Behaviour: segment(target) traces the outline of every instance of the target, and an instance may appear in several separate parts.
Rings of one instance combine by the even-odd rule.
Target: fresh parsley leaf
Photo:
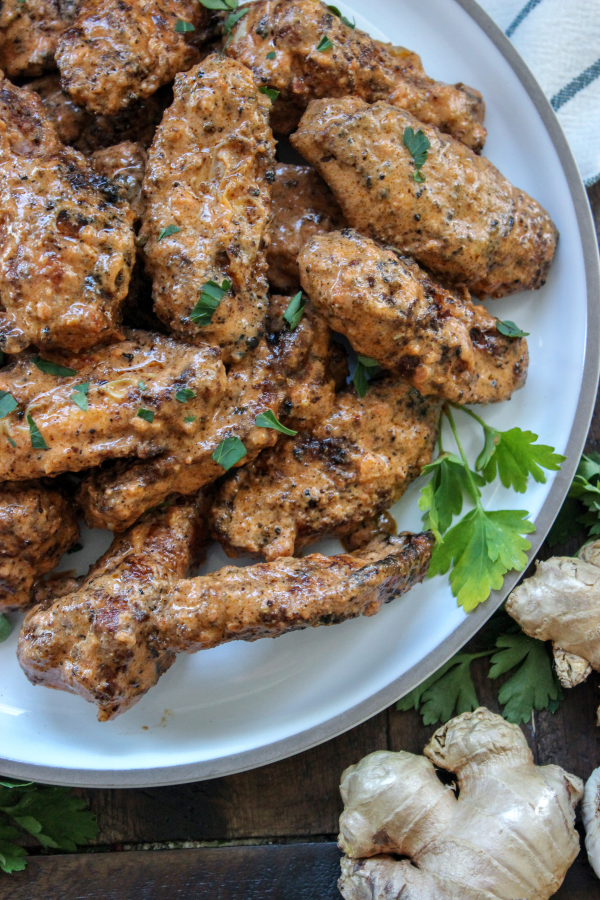
[[[77,370],[54,363],[48,360],[46,360],[36,355],[32,359],[32,361],[37,368],[44,373],[59,377],[67,377],[77,374]]]
[[[138,386],[141,392],[145,392],[147,390],[147,386],[145,384],[141,379],[138,383]]]
[[[564,544],[572,537],[577,535],[582,528],[581,517],[583,508],[579,500],[569,496],[567,496],[547,536],[546,540],[549,546],[553,547],[559,544]]]
[[[4,614],[0,613],[0,644],[8,638],[12,631],[12,625],[9,619]]]
[[[227,471],[247,455],[247,451],[241,440],[236,436],[223,440],[217,447],[211,456],[212,459],[220,465]]]
[[[557,701],[562,700],[562,692],[557,678],[553,670],[545,643],[529,637],[522,633],[501,635],[497,641],[498,652],[491,658],[491,666],[488,677],[494,679],[522,663],[510,679],[502,685],[498,693],[499,702],[504,706],[503,713],[504,718],[517,725],[530,720],[534,709],[541,710],[549,708],[555,711]]]
[[[266,59],[272,60],[276,58],[276,53],[275,51],[271,51],[266,55]]]
[[[171,224],[161,229],[158,237],[158,241],[177,233],[181,232],[182,229],[172,224]]]
[[[215,312],[219,305],[223,297],[231,288],[231,284],[228,279],[224,279],[221,285],[211,280],[207,282],[203,285],[200,298],[190,315],[190,319],[196,324],[202,327],[210,324]]]
[[[362,364],[367,369],[373,368],[377,368],[380,364],[375,360],[366,356],[358,355],[358,362]]]
[[[259,89],[260,92],[268,96],[272,103],[275,101],[279,95],[279,91],[265,86],[260,86]]]
[[[238,5],[238,0],[200,0],[201,5],[212,10],[227,10],[236,9]]]
[[[319,43],[316,47],[317,52],[325,52],[333,47],[333,42],[326,36],[322,36],[322,37]]]
[[[188,402],[190,400],[196,397],[196,392],[190,389],[185,388],[177,391],[175,395],[176,400],[182,403]]]
[[[431,480],[422,488],[418,505],[424,514],[423,519],[425,526],[433,531],[438,542],[451,525],[454,517],[461,514],[463,506],[463,495],[466,494],[473,502],[477,502],[477,495],[473,493],[472,482],[477,486],[481,486],[485,483],[482,477],[471,471],[472,481],[468,477],[461,459],[452,453],[442,452],[434,461],[422,469],[421,475],[433,474]]]
[[[297,435],[297,431],[288,428],[280,423],[275,415],[271,410],[267,410],[267,411],[258,415],[254,421],[257,426],[276,430],[286,435],[293,436]]]
[[[48,449],[43,437],[31,415],[27,414],[27,420],[30,430],[31,445],[33,449],[46,450]]]
[[[187,416],[184,418],[184,422],[187,424],[191,423],[195,421],[197,417],[194,415],[189,415],[191,416]]]
[[[70,399],[83,411],[87,411],[88,407],[88,401],[87,397],[89,389],[90,383],[86,382],[75,386],[74,393],[70,395]]]
[[[17,401],[12,396],[10,393],[4,391],[0,391],[0,419],[4,418],[10,414],[18,405]]]
[[[175,31],[178,33],[184,33],[195,32],[195,26],[191,23],[188,22],[181,19],[178,19],[175,26]]]
[[[25,869],[27,864],[26,860],[27,852],[25,848],[14,843],[14,840],[22,837],[22,833],[12,826],[5,824],[0,819],[0,870],[8,874],[17,871],[21,871]]]
[[[83,551],[83,545],[80,543],[76,543],[70,547],[66,552],[68,555],[80,552],[82,549]]]
[[[306,302],[303,298],[302,291],[299,291],[291,300],[283,316],[284,321],[286,322],[290,330],[295,330],[299,323],[306,307]]]
[[[500,320],[497,320],[496,325],[497,330],[502,334],[510,338],[520,338],[529,336],[529,333],[523,331],[513,322],[509,320],[504,321]]]
[[[332,5],[328,5],[327,7],[329,11],[330,11],[339,18],[341,19],[342,23],[349,27],[353,29],[356,27],[356,21],[351,22],[344,16],[342,15],[340,11],[337,7]]]
[[[505,488],[511,487],[519,493],[525,493],[529,475],[538,483],[546,483],[546,477],[541,468],[554,471],[558,470],[567,457],[555,453],[551,446],[535,443],[539,437],[530,431],[523,431],[517,427],[501,433],[484,424],[485,440],[484,449],[476,461],[476,468],[481,471],[487,483],[492,482],[497,474]]]
[[[368,375],[368,371],[373,368],[377,368],[379,364],[373,359],[359,355],[357,365],[352,380],[358,394],[362,399],[367,394],[369,381]]]
[[[248,7],[243,9],[238,9],[230,14],[225,21],[223,25],[223,31],[226,33],[230,33],[239,20],[243,18],[249,11]]]
[[[136,415],[146,421],[152,424],[154,417],[154,412],[145,408],[140,408]]]
[[[397,703],[396,709],[401,710],[416,709],[422,716],[424,725],[432,725],[438,722],[446,722],[455,715],[476,710],[480,705],[472,679],[470,667],[473,660],[488,653],[459,653],[449,660],[435,673],[421,685]]]
[[[403,137],[403,142],[411,155],[415,163],[415,171],[413,177],[414,181],[420,183],[426,181],[425,176],[420,171],[428,157],[428,152],[431,146],[430,141],[420,128],[415,134],[413,127],[409,126],[404,130]]]

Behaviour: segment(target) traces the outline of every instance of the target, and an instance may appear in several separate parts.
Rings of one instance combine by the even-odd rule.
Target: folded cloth
[[[600,179],[600,0],[479,0],[480,4],[506,33],[529,67],[549,99],[569,141],[584,181],[588,186]]]

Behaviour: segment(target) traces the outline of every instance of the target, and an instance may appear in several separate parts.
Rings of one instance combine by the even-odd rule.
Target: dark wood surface
[[[334,844],[341,805],[338,788],[341,771],[370,751],[386,748],[420,753],[436,727],[425,728],[416,712],[401,713],[391,708],[349,732],[310,751],[263,768],[215,780],[165,788],[126,790],[82,790],[97,816],[100,828],[95,852],[70,856],[33,856],[26,872],[0,878],[0,900],[161,900],[205,898],[289,900],[326,900],[340,896],[337,892],[338,853]],[[600,697],[600,677],[596,673],[584,684],[570,690],[556,715],[542,711],[523,729],[538,764],[555,763],[585,779],[600,763],[600,730],[595,724]],[[600,886],[582,852],[557,897],[566,900],[600,900]],[[474,679],[482,705],[499,712],[495,690],[488,678],[485,660],[473,664]],[[600,406],[597,402],[587,448],[600,450]],[[600,183],[589,191],[598,231],[600,227]],[[217,849],[200,846],[209,841],[230,844]],[[545,545],[540,556],[553,555]],[[178,849],[184,842],[191,849]]]

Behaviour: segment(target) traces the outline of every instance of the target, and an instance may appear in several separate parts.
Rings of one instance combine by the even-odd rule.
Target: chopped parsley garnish
[[[77,374],[77,370],[54,363],[39,356],[34,356],[32,361],[37,368],[44,373],[47,374],[59,377],[68,377]]]
[[[271,410],[267,410],[267,411],[258,415],[254,421],[257,426],[276,430],[283,434],[291,436],[295,436],[299,432],[288,428],[280,423],[275,415]]]
[[[150,423],[152,423],[154,418],[154,412],[150,410],[144,408],[140,408],[137,413],[137,416]]]
[[[48,449],[43,437],[31,415],[27,414],[27,421],[30,429],[31,445],[33,449],[46,450]]]
[[[346,17],[342,15],[340,11],[337,7],[332,5],[328,5],[327,8],[330,11],[339,18],[340,18],[343,24],[352,29],[356,28],[356,21],[350,22]]]
[[[291,330],[295,330],[301,319],[306,306],[306,302],[303,298],[302,291],[299,291],[291,300],[283,316],[283,318]]]
[[[190,319],[196,324],[202,327],[210,324],[215,312],[219,305],[223,297],[231,288],[231,283],[225,278],[220,286],[215,282],[211,280],[203,285],[200,298],[190,315]]]
[[[147,389],[146,385],[145,384],[141,379],[138,383],[138,386],[141,392],[145,392]]]
[[[70,395],[70,399],[83,411],[87,411],[88,407],[88,402],[87,395],[89,390],[90,382],[75,385],[74,393]]]
[[[502,334],[510,338],[520,338],[528,336],[530,333],[522,331],[515,323],[509,320],[504,321],[500,320],[497,320],[496,325],[498,331]]]
[[[190,389],[185,388],[177,391],[175,397],[179,402],[184,403],[196,397],[196,392]]]
[[[225,439],[219,444],[211,456],[214,461],[223,467],[226,472],[228,470],[247,455],[247,451],[241,440],[236,436]]]
[[[421,183],[425,182],[426,178],[421,169],[428,157],[428,152],[431,146],[430,141],[420,128],[415,134],[413,127],[408,126],[404,131],[403,136],[403,142],[411,155],[415,163],[415,171],[413,175],[414,182]]]
[[[0,419],[4,418],[12,412],[18,405],[17,401],[12,396],[10,393],[4,391],[0,391]]]
[[[271,51],[266,55],[266,59],[272,60],[276,58],[276,53],[275,51]],[[0,361],[1,363],[1,359]]]
[[[0,614],[0,643],[6,640],[10,635],[12,631],[12,625],[9,619],[4,614]],[[2,854],[0,850],[0,868],[2,871],[6,871]],[[0,829],[0,835],[2,834],[1,827]]]
[[[232,10],[238,8],[238,0],[200,0],[201,5],[208,9],[215,10]]]
[[[279,95],[280,91],[264,86],[260,86],[259,89],[260,92],[268,96],[272,103],[275,101]]]
[[[12,447],[15,448],[17,447],[17,444],[10,435],[5,432],[5,436],[9,442]]]
[[[178,19],[175,26],[175,31],[178,33],[185,33],[194,32],[195,28],[193,24],[188,22],[181,19]]]
[[[191,416],[187,416],[184,418],[184,422],[187,424],[191,423],[195,421],[197,417],[194,415],[189,415]]]
[[[359,355],[357,365],[353,377],[353,383],[358,394],[363,399],[368,390],[369,378],[370,370],[376,368],[380,365],[373,359]]]
[[[333,47],[333,42],[326,36],[322,36],[320,41],[316,48],[317,51],[322,52],[329,50]]]
[[[223,25],[223,31],[228,34],[229,34],[240,19],[242,19],[249,11],[248,7],[243,9],[238,9],[230,14],[225,21]]]
[[[80,552],[80,551],[84,549],[82,544],[78,542],[73,545],[66,551],[68,555]]]
[[[164,238],[168,237],[174,234],[179,233],[182,229],[176,226],[171,224],[161,229],[158,237],[158,241],[160,241]]]

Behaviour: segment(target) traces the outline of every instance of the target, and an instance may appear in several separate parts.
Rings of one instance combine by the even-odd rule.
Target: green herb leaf
[[[188,424],[195,421],[197,417],[195,415],[185,416],[184,421],[187,425]]]
[[[290,330],[295,330],[301,319],[306,307],[306,302],[303,298],[302,291],[299,291],[291,300],[283,316],[284,321],[286,322]]]
[[[353,29],[356,27],[356,21],[351,22],[344,16],[342,15],[340,11],[337,7],[332,5],[328,5],[327,7],[329,11],[330,11],[339,18],[341,19],[342,23],[349,27]]]
[[[174,225],[170,224],[164,228],[162,228],[160,232],[158,238],[158,242],[165,238],[177,233],[181,232],[182,229]]]
[[[73,554],[79,552],[83,549],[83,545],[80,543],[76,543],[70,547],[66,552],[68,555]]]
[[[358,355],[358,360],[364,367],[368,369],[372,368],[376,368],[380,365],[377,361],[371,358],[360,355]]]
[[[279,95],[279,91],[269,88],[266,86],[262,86],[258,88],[260,92],[268,96],[272,103],[275,101]]]
[[[280,423],[275,415],[271,410],[267,410],[267,411],[258,415],[254,421],[257,426],[276,430],[286,435],[293,436],[297,435],[297,431],[288,428]]]
[[[526,490],[529,474],[539,483],[546,483],[546,477],[541,468],[554,471],[558,470],[567,457],[555,453],[551,446],[535,443],[539,437],[530,431],[523,431],[519,428],[514,428],[504,432],[500,432],[485,426],[486,444],[476,463],[476,469],[481,470],[486,482],[491,482],[498,474],[504,487],[511,487],[516,491],[522,493]],[[491,437],[493,431],[493,443]]]
[[[553,547],[559,544],[564,544],[572,537],[576,536],[582,530],[581,517],[583,508],[579,500],[568,496],[565,500],[547,536],[546,540],[549,546]]]
[[[86,382],[75,386],[74,393],[70,395],[70,399],[83,411],[87,411],[88,407],[88,401],[87,397],[89,389],[90,383]]]
[[[196,397],[196,392],[190,389],[183,388],[177,391],[175,397],[179,402],[184,403]]]
[[[239,20],[243,18],[249,11],[248,7],[243,9],[238,9],[230,14],[225,21],[223,25],[223,31],[226,33],[230,33]]]
[[[368,373],[370,369],[379,367],[377,361],[371,358],[358,355],[357,365],[352,380],[359,397],[364,398],[368,390],[369,382]]]
[[[421,475],[433,474],[432,479],[422,488],[418,506],[424,513],[423,520],[426,528],[431,528],[438,542],[451,525],[454,517],[461,514],[463,506],[463,495],[468,496],[475,503],[478,497],[473,494],[471,483],[460,458],[451,453],[442,452],[433,462],[422,469]],[[471,472],[472,479],[477,486],[483,486],[485,480],[475,472]]]
[[[9,619],[4,614],[0,613],[0,644],[8,638],[12,631],[12,625]]]
[[[144,408],[140,408],[137,413],[137,416],[150,423],[152,423],[154,418],[154,412],[150,410]]]
[[[34,356],[32,361],[37,368],[44,373],[47,374],[59,377],[68,377],[77,374],[77,370],[60,365],[44,359],[38,356]]]
[[[238,5],[238,0],[200,0],[201,5],[212,10],[225,10],[236,9]]]
[[[432,725],[441,722],[446,723],[453,715],[476,710],[480,705],[472,678],[470,669],[473,659],[490,654],[491,650],[481,653],[459,653],[449,660],[435,673],[396,704],[396,710],[404,711],[414,708],[422,715],[424,725]]]
[[[326,36],[322,36],[322,37],[319,43],[316,47],[317,52],[325,52],[333,47],[333,42]]]
[[[247,451],[241,440],[236,436],[223,440],[216,448],[211,457],[216,462],[226,471],[228,470],[247,455]]]
[[[271,51],[266,55],[266,59],[272,60],[276,58],[276,53],[275,51]]]
[[[0,870],[7,874],[17,871],[21,871],[25,869],[27,864],[26,860],[27,852],[25,848],[12,842],[23,835],[17,829],[9,825],[5,824],[0,819]]]
[[[145,384],[141,379],[138,383],[138,386],[141,392],[145,392],[147,390],[147,386]]]
[[[30,430],[31,445],[33,449],[47,450],[48,448],[38,428],[31,415],[27,414],[27,420]]]
[[[10,393],[4,391],[0,391],[0,419],[2,419],[9,415],[18,405],[17,401],[12,396]]]
[[[178,19],[175,26],[175,31],[178,33],[184,33],[195,32],[195,28],[193,24],[188,22],[181,19]]]
[[[190,319],[196,324],[202,327],[210,324],[215,312],[219,305],[223,297],[231,288],[231,284],[228,279],[224,279],[221,286],[211,280],[203,285],[200,298],[190,315]]]
[[[420,183],[425,182],[425,176],[419,171],[428,158],[428,152],[431,146],[430,142],[422,130],[420,129],[415,133],[413,128],[409,126],[404,130],[403,137],[403,142],[415,162],[416,170],[413,176],[414,181]]]
[[[529,336],[530,333],[522,331],[515,323],[509,320],[504,321],[500,320],[497,320],[496,325],[498,331],[502,334],[511,338],[521,338]]]
[[[522,633],[501,635],[497,641],[498,652],[490,659],[492,664],[488,677],[493,680],[521,663],[520,667],[508,681],[503,684],[498,693],[499,702],[504,706],[503,717],[514,724],[530,721],[534,709],[541,710],[549,708],[562,698],[562,690],[555,674],[544,642],[531,638]]]

